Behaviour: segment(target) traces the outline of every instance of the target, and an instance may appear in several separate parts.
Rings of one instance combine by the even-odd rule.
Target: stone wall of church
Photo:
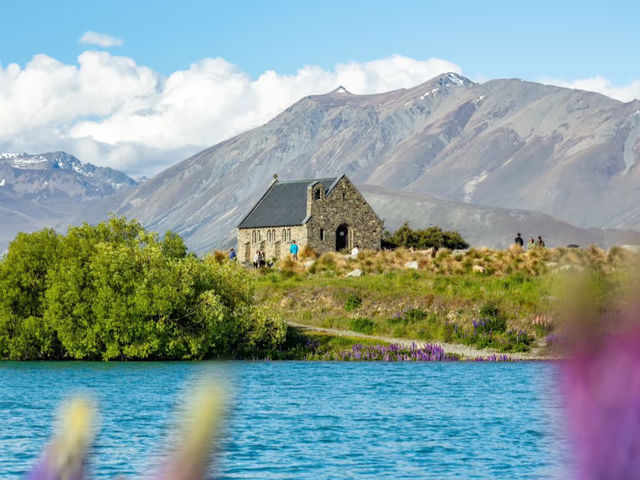
[[[269,261],[276,259],[283,258],[289,254],[290,246],[294,240],[301,247],[307,243],[307,229],[303,226],[293,226],[289,227],[272,227],[245,229],[239,229],[237,239],[238,242],[236,251],[239,261],[252,263],[255,254],[258,249],[262,249],[265,253],[265,258]]]
[[[376,250],[380,248],[383,225],[381,221],[359,191],[347,178],[343,177],[330,193],[325,197],[324,192],[330,185],[315,184],[309,187],[307,194],[307,216],[311,217],[306,226],[306,243],[315,250],[320,253],[337,250],[337,238],[340,232],[345,232],[345,249],[350,250],[357,245],[362,249],[369,249]]]

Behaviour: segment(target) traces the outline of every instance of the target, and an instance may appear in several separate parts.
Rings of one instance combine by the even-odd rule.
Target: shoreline
[[[287,321],[287,325],[298,330],[303,334],[306,331],[314,332],[341,337],[360,338],[364,340],[372,340],[409,347],[413,345],[420,347],[427,345],[433,345],[441,348],[448,354],[458,355],[462,357],[461,360],[474,360],[477,358],[485,358],[497,355],[505,355],[514,360],[523,361],[552,361],[563,360],[565,357],[550,355],[541,355],[534,351],[528,352],[499,352],[493,349],[478,349],[468,345],[435,341],[398,338],[383,336],[363,334],[355,331],[313,326],[302,324],[297,322]]]

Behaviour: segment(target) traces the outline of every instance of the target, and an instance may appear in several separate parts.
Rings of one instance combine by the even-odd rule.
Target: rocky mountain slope
[[[228,241],[233,227],[268,185],[274,172],[285,178],[323,177],[345,173],[355,182],[418,195],[431,194],[446,200],[477,205],[543,212],[565,222],[585,228],[640,228],[640,166],[640,101],[624,103],[598,94],[509,79],[478,84],[453,73],[442,75],[416,87],[374,95],[353,95],[341,87],[328,94],[306,97],[263,126],[213,146],[173,166],[138,187],[91,208],[83,217],[96,220],[110,211],[137,218],[151,228],[162,231],[170,228],[182,234],[192,248],[202,251]],[[416,225],[435,223],[432,217],[415,212],[410,219]],[[462,213],[456,227],[462,230],[467,221]],[[489,245],[498,243],[498,235],[485,240]],[[514,220],[508,228],[525,230]],[[548,236],[559,230],[549,228]],[[565,243],[552,238],[551,243]]]
[[[65,152],[51,152],[37,155],[8,153],[0,153],[0,251],[4,249],[18,231],[32,231],[48,226],[52,227],[61,222],[67,221],[81,209],[84,203],[110,196],[119,191],[135,186],[136,182],[121,172],[83,162]]]
[[[640,228],[640,166],[640,101],[625,103],[594,93],[508,79],[477,84],[457,74],[444,74],[416,87],[373,95],[353,95],[341,87],[326,95],[306,97],[263,126],[244,133],[205,150],[173,166],[138,187],[119,195],[86,213],[94,219],[112,210],[138,219],[151,228],[161,231],[171,229],[183,234],[192,248],[202,251],[224,242],[237,222],[268,185],[275,172],[283,179],[330,176],[345,173],[357,184],[370,184],[419,195],[434,195],[446,200],[484,206],[538,211],[583,228]],[[411,219],[416,225],[434,223],[426,215]]]

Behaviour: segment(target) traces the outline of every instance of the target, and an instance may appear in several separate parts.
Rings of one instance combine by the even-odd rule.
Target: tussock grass
[[[220,264],[225,261],[228,257],[228,255],[226,252],[219,250],[215,250],[211,255],[214,260],[218,263]]]
[[[441,249],[434,258],[431,250],[421,251],[411,251],[402,247],[394,250],[362,251],[355,260],[348,255],[332,252],[318,256],[311,249],[303,255],[316,260],[310,269],[310,273],[332,276],[342,276],[357,268],[362,270],[365,274],[380,274],[388,271],[405,270],[407,262],[417,262],[419,270],[446,275],[456,275],[466,273],[490,276],[504,276],[520,272],[529,275],[539,276],[566,266],[585,269],[595,269],[610,272],[627,264],[638,256],[617,246],[607,252],[594,245],[585,249],[558,248],[554,249],[536,249],[525,251],[518,247],[513,247],[506,250],[493,250],[485,248],[456,251]]]
[[[298,253],[299,258],[304,259],[315,259],[318,257],[318,253],[313,249],[307,245],[304,245],[300,250],[299,255]]]

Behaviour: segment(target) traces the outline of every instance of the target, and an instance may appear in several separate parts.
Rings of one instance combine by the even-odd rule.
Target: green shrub
[[[409,227],[409,223],[405,223],[399,228],[393,234],[387,230],[384,231],[382,240],[384,248],[395,248],[399,247],[423,249],[434,248],[461,249],[469,248],[469,245],[457,231],[443,231],[439,226],[432,227],[422,230],[415,230]]]
[[[374,330],[375,325],[374,321],[369,318],[363,317],[357,317],[351,319],[349,323],[349,328],[354,331],[365,334],[372,334]]]
[[[344,304],[344,308],[346,311],[350,311],[354,310],[358,308],[362,305],[362,299],[354,293],[350,293],[347,297]]]
[[[427,313],[419,309],[408,309],[404,314],[404,318],[406,323],[416,323],[421,321],[427,318]]]

